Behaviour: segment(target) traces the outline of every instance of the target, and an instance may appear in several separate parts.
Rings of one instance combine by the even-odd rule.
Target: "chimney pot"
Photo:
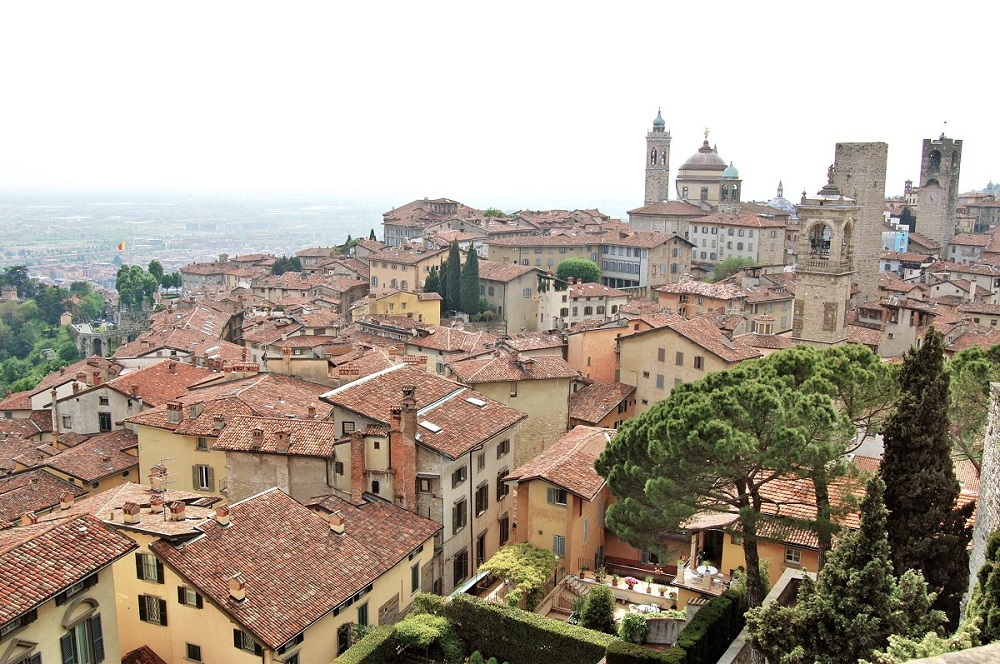
[[[332,513],[329,518],[329,521],[331,532],[337,535],[344,535],[346,530],[345,525],[345,518],[342,512],[338,510]]]
[[[229,591],[231,599],[236,602],[241,602],[245,600],[246,596],[246,583],[244,578],[239,572],[229,579]]]
[[[313,404],[309,404],[307,408],[307,412],[309,417],[311,418],[315,418],[317,410],[315,405]]]
[[[220,431],[224,429],[225,425],[225,419],[224,414],[220,413],[214,416],[214,428],[216,431]]]
[[[287,453],[290,447],[290,432],[284,431],[279,431],[275,433],[276,440],[275,447],[277,453]]]
[[[162,513],[163,509],[164,501],[162,497],[158,495],[154,495],[150,500],[150,511],[153,513]]]
[[[172,501],[168,507],[168,520],[173,521],[184,521],[185,517],[185,503],[181,501]]]
[[[228,506],[223,505],[218,507],[215,514],[215,519],[218,524],[222,526],[228,526],[230,523],[230,511]]]
[[[140,506],[134,502],[126,502],[122,508],[123,522],[127,524],[134,524],[139,523]]]
[[[75,497],[73,493],[67,492],[60,496],[60,510],[66,510],[70,508],[74,505]]]
[[[38,517],[33,511],[28,511],[23,514],[21,518],[21,526],[36,524],[38,521]]]

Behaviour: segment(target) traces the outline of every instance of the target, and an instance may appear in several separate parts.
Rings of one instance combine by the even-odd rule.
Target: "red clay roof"
[[[43,512],[60,503],[61,496],[67,492],[79,497],[86,494],[86,490],[69,483],[42,469],[36,468],[11,475],[0,482],[0,528],[6,522],[14,522],[26,512]]]
[[[579,372],[558,355],[544,355],[523,357],[498,351],[489,355],[451,363],[448,366],[462,382],[473,385],[481,383],[509,382],[531,380],[542,380],[571,379],[579,376]]]
[[[82,515],[76,517],[27,525],[0,531],[0,597],[5,598],[0,604],[0,627],[56,595],[60,592],[112,563],[138,547],[131,539],[115,532],[93,517]]]
[[[222,527],[212,519],[198,526],[207,536],[186,543],[181,549],[160,540],[150,546],[154,553],[219,606],[266,647],[275,650],[383,575],[441,528],[440,524],[383,503],[373,509],[354,508],[340,500],[336,503],[347,519],[345,535],[334,535],[327,520],[303,506],[276,488],[230,506],[230,526]],[[246,599],[235,603],[229,596],[229,579],[238,572],[246,582]]]
[[[608,413],[616,409],[619,404],[635,391],[635,387],[621,383],[603,383],[595,382],[572,393],[569,400],[569,418],[576,419],[595,424],[601,421]]]
[[[159,657],[152,649],[147,646],[143,646],[122,656],[121,660],[122,664],[166,664],[165,660]]]
[[[300,420],[244,416],[232,418],[228,421],[212,447],[213,450],[274,454],[278,453],[276,445],[279,432],[289,433],[289,446],[285,454],[292,455],[329,457],[333,455],[334,442],[337,436],[335,423],[330,421]],[[254,430],[261,430],[260,442],[255,442]]]
[[[565,434],[550,447],[508,475],[506,479],[524,482],[534,479],[540,479],[560,487],[586,500],[593,500],[604,485],[605,479],[598,474],[594,468],[594,463],[617,431],[612,429],[584,426],[577,426]]]
[[[86,482],[94,482],[108,476],[138,467],[138,457],[121,450],[138,446],[137,434],[127,428],[115,431],[102,433],[91,436],[87,440],[48,459],[44,464],[48,467]]]

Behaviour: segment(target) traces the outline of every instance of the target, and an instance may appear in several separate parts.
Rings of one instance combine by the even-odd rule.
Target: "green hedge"
[[[490,653],[512,664],[535,664],[543,661],[547,664],[592,664],[601,660],[610,644],[617,641],[615,637],[534,614],[462,594],[453,597],[444,607],[445,613],[454,623],[461,637],[474,648]]]
[[[377,627],[353,645],[336,659],[337,664],[393,664],[399,661],[398,647],[395,635],[395,627],[390,625]]]
[[[692,620],[680,633],[676,645],[687,653],[686,664],[710,664],[716,662],[742,630],[745,624],[745,614],[747,607],[744,594],[729,589],[700,609]]]
[[[619,640],[609,643],[606,654],[606,664],[686,664],[686,654],[684,650],[674,647],[664,651],[656,651],[645,648],[638,645]]]

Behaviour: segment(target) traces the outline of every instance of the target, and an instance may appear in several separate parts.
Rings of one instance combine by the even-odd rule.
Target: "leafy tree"
[[[486,217],[496,217],[503,218],[509,216],[501,210],[494,207],[490,207],[485,210],[483,214]]]
[[[149,264],[147,268],[147,272],[156,278],[158,282],[162,282],[162,279],[164,275],[164,270],[162,264],[157,260],[152,260]]]
[[[423,286],[423,291],[428,293],[432,292],[436,292],[440,294],[441,283],[440,270],[439,266],[432,266],[429,271]]]
[[[945,619],[944,613],[930,609],[934,599],[920,573],[909,570],[900,579],[893,575],[889,544],[886,534],[887,511],[883,501],[885,486],[880,477],[875,476],[868,483],[866,496],[862,503],[860,530],[844,534],[815,583],[809,577],[802,580],[796,603],[785,607],[775,602],[764,608],[751,609],[747,615],[751,643],[773,662],[811,662],[838,664],[871,657],[877,649],[885,648],[892,634],[918,638],[937,629]]]
[[[715,267],[712,281],[717,282],[756,264],[752,259],[741,257],[730,257],[718,263]]]
[[[974,508],[973,502],[959,508],[957,504],[960,487],[955,475],[952,457],[948,407],[949,377],[944,368],[943,337],[933,326],[928,332],[921,347],[907,352],[899,375],[900,393],[896,411],[888,420],[884,437],[885,449],[880,472],[886,484],[885,502],[891,516],[888,525],[888,537],[896,574],[912,569],[922,571],[929,586],[938,594],[934,607],[945,612],[952,627],[957,626],[961,599],[967,590],[969,557],[967,547],[972,538],[968,523]]]
[[[597,282],[600,280],[600,269],[598,265],[592,261],[582,258],[570,258],[559,263],[556,272],[556,276],[563,281],[567,281],[571,277],[586,283]]]
[[[977,585],[970,600],[966,616],[967,621],[976,620],[981,630],[979,637],[980,643],[985,644],[1000,641],[1000,531],[996,531],[990,535],[987,542],[986,559],[977,576]]]
[[[182,279],[181,274],[177,271],[164,275],[161,281],[162,286],[167,289],[179,289],[182,284]]]
[[[990,382],[1000,380],[1000,346],[995,346],[987,350],[977,347],[970,347],[954,355],[948,363],[950,373],[949,400],[950,430],[954,450],[973,464],[978,475],[981,471],[982,459],[982,447],[990,400]]]
[[[373,241],[377,241],[376,233],[375,232],[373,227],[370,231],[369,240]]]
[[[457,242],[453,241],[450,246],[447,261],[447,273],[441,277],[446,280],[446,292],[442,297],[446,297],[445,308],[450,311],[457,311],[461,309],[461,259],[459,247]]]
[[[697,513],[723,513],[733,515],[743,538],[749,605],[759,606],[764,598],[757,546],[759,528],[783,507],[765,494],[768,487],[807,461],[818,466],[822,452],[829,453],[828,462],[837,460],[841,447],[816,438],[815,432],[843,428],[843,417],[828,394],[792,389],[788,381],[776,377],[767,363],[745,362],[729,370],[710,374],[700,381],[675,386],[667,399],[623,425],[594,465],[618,500],[607,509],[606,524],[621,538],[637,547],[657,546]]]
[[[510,606],[518,606],[523,597],[526,611],[533,611],[542,597],[546,583],[556,568],[557,562],[555,554],[548,550],[534,547],[529,542],[501,547],[488,561],[481,566],[481,570],[489,571],[498,577],[510,581],[514,587],[507,596],[507,601]]]
[[[70,296],[69,290],[54,286],[41,286],[36,293],[34,299],[38,307],[39,314],[44,321],[50,325],[58,325],[60,317],[67,308],[65,302]]]
[[[296,256],[288,257],[284,255],[277,259],[271,268],[271,273],[275,275],[280,275],[289,272],[302,272],[302,267],[300,258]]]
[[[461,272],[460,283],[460,302],[462,311],[470,315],[477,315],[480,311],[480,293],[478,256],[471,242],[466,253],[466,260]]]
[[[587,594],[580,616],[580,625],[584,627],[609,634],[616,635],[616,625],[614,616],[615,600],[612,592],[608,586],[600,585],[591,589]]]
[[[13,266],[5,268],[0,275],[0,286],[12,286],[16,288],[18,297],[24,299],[33,297],[38,284],[37,281],[29,277],[28,268],[23,266]]]
[[[900,215],[900,225],[907,226],[910,232],[915,232],[917,219],[909,207],[904,207]]]
[[[140,266],[123,266],[117,272],[115,286],[119,296],[120,307],[124,310],[139,310],[152,302],[152,295],[160,285],[157,279],[143,270]]]

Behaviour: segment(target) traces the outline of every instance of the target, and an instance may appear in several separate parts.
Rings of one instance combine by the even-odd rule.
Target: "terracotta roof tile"
[[[418,410],[417,417],[418,422],[417,441],[422,444],[450,458],[455,459],[526,419],[528,415],[466,388],[461,388],[444,399]],[[431,428],[425,423],[432,423]]]
[[[131,447],[137,447],[138,441],[136,433],[127,428],[115,431],[102,433],[91,436],[85,441],[46,460],[45,465],[55,470],[69,475],[85,482],[93,482],[114,474],[137,468],[138,457],[121,450]]]
[[[480,260],[479,265],[479,279],[504,283],[508,283],[519,277],[536,272],[534,267],[510,263],[506,263],[494,261]]]
[[[454,392],[462,387],[453,381],[429,373],[425,370],[403,364],[397,364],[322,394],[321,399],[326,402],[358,413],[375,421],[387,424],[390,422],[390,409],[401,402],[403,386],[411,385],[416,387],[415,397],[418,409],[423,408]]]
[[[676,294],[693,294],[725,300],[730,300],[746,298],[749,294],[747,290],[729,281],[725,281],[714,283],[705,282],[689,279],[685,279],[681,281],[662,285],[655,288],[657,292]]]
[[[335,424],[331,421],[301,420],[242,416],[228,421],[211,449],[216,450],[269,454],[282,453],[290,455],[327,457],[332,456],[337,433]],[[278,433],[288,433],[288,446],[286,452],[278,452]],[[255,438],[255,430],[260,430],[261,434],[259,440]]]
[[[230,525],[225,527],[209,520],[198,526],[206,535],[177,548],[161,540],[149,548],[265,646],[274,649],[288,641],[380,577],[441,528],[439,524],[383,503],[370,511],[337,501],[337,508],[346,514],[346,533],[340,537],[331,531],[328,520],[304,507],[279,490],[273,489],[230,506]],[[230,599],[228,581],[237,572],[245,579],[246,599],[238,604]],[[412,542],[413,549],[401,550]]]
[[[71,586],[112,563],[138,547],[132,540],[115,532],[93,517],[83,515],[75,517],[13,528],[0,532],[0,597],[5,598],[0,604],[0,627]]]
[[[42,469],[36,468],[11,475],[0,480],[0,528],[4,522],[14,522],[26,512],[41,513],[60,503],[61,496],[68,492],[78,497],[86,494],[86,490],[69,483]]]
[[[437,350],[450,353],[455,352],[469,352],[481,350],[490,346],[497,341],[497,337],[487,332],[481,331],[466,331],[463,327],[447,326],[431,327],[431,333],[426,336],[420,336],[407,339],[405,343],[410,346],[423,349]]]
[[[503,345],[517,352],[522,352],[539,350],[552,349],[556,352],[560,353],[564,343],[561,336],[544,331],[539,332],[519,334],[503,340]]]
[[[683,201],[661,201],[628,211],[629,214],[642,214],[657,215],[680,216],[693,216],[702,217],[708,214],[699,207]]]
[[[26,390],[19,392],[10,394],[0,402],[0,411],[28,410],[32,409],[30,398],[34,390]]]
[[[728,362],[737,362],[762,356],[760,352],[736,340],[730,340],[710,321],[702,317],[689,320],[679,320],[671,322],[666,326]]]
[[[578,420],[595,424],[601,421],[610,411],[615,410],[622,401],[627,399],[636,389],[632,386],[621,383],[603,383],[595,381],[591,384],[572,393],[569,400],[569,417]]]
[[[122,656],[121,660],[122,664],[166,664],[165,660],[159,657],[152,649],[147,646],[143,646]]]
[[[560,487],[586,500],[593,500],[604,485],[605,479],[598,474],[593,465],[617,430],[594,427],[577,426],[563,436],[542,453],[515,470],[505,479],[523,482],[538,478]]]
[[[435,249],[431,250],[422,248],[417,249],[406,246],[399,248],[387,248],[373,253],[368,257],[369,263],[380,262],[413,265],[426,260],[437,258],[444,258],[447,250],[445,249]]]
[[[214,376],[221,379],[221,375],[207,369],[176,361],[164,361],[138,370],[127,372],[105,384],[123,394],[138,397],[151,406],[159,406],[187,392],[190,387]],[[89,390],[101,389],[99,385]]]
[[[579,372],[558,355],[545,355],[520,357],[515,354],[498,351],[487,356],[449,363],[449,367],[461,381],[471,385],[483,383],[509,382],[531,380],[571,379],[579,376]]]
[[[990,235],[966,233],[961,233],[954,236],[949,243],[953,245],[974,246],[984,247],[990,244],[991,240],[993,239]]]
[[[750,333],[751,334],[735,335],[733,339],[753,348],[774,349],[782,349],[789,348],[796,344],[790,337]]]

